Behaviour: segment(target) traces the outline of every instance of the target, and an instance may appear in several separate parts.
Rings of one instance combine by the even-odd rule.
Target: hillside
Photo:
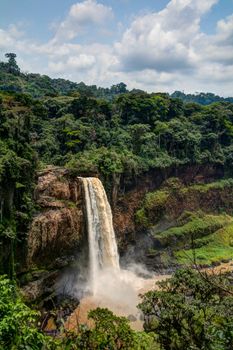
[[[9,91],[29,94],[34,98],[41,98],[47,96],[54,97],[60,95],[71,95],[77,93],[104,99],[111,100],[118,95],[124,93],[142,93],[142,90],[134,89],[130,91],[127,88],[126,84],[122,83],[114,85],[109,88],[98,87],[95,85],[88,86],[83,82],[78,83],[63,79],[53,79],[46,75],[42,75],[33,73],[23,73],[18,66],[16,60],[14,60],[12,69],[12,63],[6,62],[0,62],[0,91]],[[177,90],[169,96],[180,99],[184,102],[191,103],[191,102],[206,105],[216,102],[233,102],[233,97],[224,98],[211,93],[206,93],[186,94]]]
[[[121,83],[117,85],[114,85],[110,88],[102,88],[95,85],[89,86],[82,82],[78,83],[63,79],[53,79],[45,75],[29,73],[23,73],[18,66],[16,60],[16,55],[12,53],[13,56],[6,62],[0,62],[0,91],[9,91],[29,94],[34,98],[39,98],[47,96],[69,95],[73,93],[79,93],[100,98],[112,99],[116,94],[127,92],[125,83]]]

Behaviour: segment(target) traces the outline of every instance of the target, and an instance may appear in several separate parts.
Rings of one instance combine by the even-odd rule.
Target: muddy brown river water
[[[88,318],[89,311],[94,309],[98,307],[107,308],[111,310],[115,314],[118,316],[122,316],[129,317],[131,327],[135,330],[143,330],[143,321],[141,316],[140,318],[140,312],[137,308],[137,305],[140,301],[140,296],[138,295],[145,293],[150,290],[157,289],[156,282],[163,280],[169,277],[168,275],[159,275],[149,279],[146,279],[134,276],[131,276],[133,280],[134,284],[130,285],[131,291],[130,289],[129,295],[131,299],[130,303],[127,297],[122,299],[117,297],[117,295],[109,294],[111,295],[104,295],[100,293],[95,296],[87,296],[82,299],[79,305],[71,315],[70,315],[65,324],[65,327],[70,330],[75,330],[79,324],[86,324],[91,327],[92,323]],[[114,293],[118,293],[117,289]]]

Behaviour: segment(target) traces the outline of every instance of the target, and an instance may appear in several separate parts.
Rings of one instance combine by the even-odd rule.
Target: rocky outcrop
[[[78,251],[84,238],[85,225],[84,216],[81,184],[78,178],[70,178],[66,170],[57,168],[49,168],[38,174],[38,183],[35,189],[35,199],[40,211],[34,218],[28,235],[27,248],[28,246],[27,259],[27,265],[29,268],[36,267],[59,268],[68,265]]]
[[[163,170],[159,169],[154,169],[134,179],[128,186],[124,186],[119,192],[116,204],[113,209],[113,217],[114,225],[120,249],[124,253],[130,243],[139,239],[137,234],[142,232],[143,228],[136,223],[135,216],[136,212],[142,205],[145,195],[149,192],[157,190],[170,178],[174,177],[179,178],[184,185],[208,183],[220,179],[224,176],[224,167],[207,164],[205,165],[181,166],[177,168],[167,168]],[[172,206],[173,210],[179,210],[173,202]]]
[[[122,260],[127,263],[133,260],[161,273],[168,270],[172,271],[182,264],[186,262],[182,255],[182,251],[189,253],[191,262],[192,244],[197,248],[198,263],[208,266],[215,263],[229,258],[231,250],[231,231],[228,227],[228,215],[232,216],[233,210],[232,202],[233,190],[233,179],[227,177],[222,166],[208,164],[199,166],[195,165],[183,166],[174,169],[152,170],[142,176],[138,177],[127,186],[121,186],[113,213],[114,225]],[[195,240],[191,237],[195,231]],[[219,248],[217,252],[216,246]]]
[[[39,271],[32,271],[23,277],[30,280],[24,282],[22,287],[21,290],[22,295],[26,298],[27,302],[32,302],[35,300],[39,301],[41,298],[43,304],[43,299],[53,294],[54,292],[54,287],[59,276],[59,271],[57,270],[51,271],[41,270],[43,271],[37,270]]]

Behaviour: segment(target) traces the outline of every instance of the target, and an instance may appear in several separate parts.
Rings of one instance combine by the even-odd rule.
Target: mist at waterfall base
[[[89,256],[88,261],[88,269],[83,271],[75,276],[69,276],[69,273],[65,274],[60,282],[60,287],[65,285],[69,292],[80,299],[79,314],[83,312],[87,312],[93,307],[107,307],[118,315],[129,316],[135,320],[140,318],[140,313],[137,307],[139,300],[139,294],[153,288],[155,284],[155,280],[149,272],[142,266],[133,262],[122,268],[120,266],[116,240],[112,220],[112,212],[103,186],[101,182],[98,178],[80,178],[85,196],[85,202],[87,223]],[[82,305],[85,310],[82,312]]]

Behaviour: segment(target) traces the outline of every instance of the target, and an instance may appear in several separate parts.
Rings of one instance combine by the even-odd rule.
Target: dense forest
[[[72,176],[94,175],[102,178],[113,206],[118,193],[122,193],[134,183],[138,177],[153,170],[160,172],[186,166],[211,164],[223,168],[225,178],[233,178],[233,98],[224,99],[211,94],[186,95],[178,91],[171,95],[164,93],[149,93],[139,90],[128,91],[125,84],[121,83],[110,88],[101,88],[35,74],[20,72],[14,53],[7,54],[8,62],[0,62],[0,259],[1,263],[0,294],[0,349],[182,349],[232,349],[233,334],[232,293],[232,281],[230,277],[224,276],[210,278],[190,270],[179,270],[170,281],[162,283],[160,292],[150,292],[143,297],[140,307],[145,316],[145,332],[139,333],[132,331],[126,319],[115,316],[108,310],[98,309],[89,314],[96,324],[92,330],[81,328],[78,336],[69,332],[66,337],[54,339],[44,335],[37,327],[38,314],[30,309],[21,298],[16,285],[18,266],[18,251],[27,238],[27,233],[33,216],[38,209],[33,198],[36,172],[50,165],[67,168]]]

